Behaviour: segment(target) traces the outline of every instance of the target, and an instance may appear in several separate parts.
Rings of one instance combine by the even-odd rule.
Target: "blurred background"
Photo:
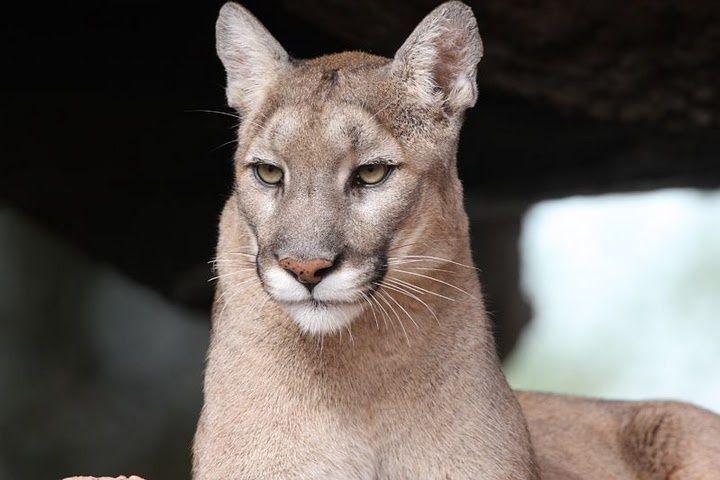
[[[3,143],[0,174],[0,480],[57,478],[72,473],[138,473],[155,480],[189,478],[190,442],[201,403],[201,382],[212,294],[208,261],[212,258],[219,212],[230,190],[234,124],[224,101],[224,74],[214,51],[214,21],[221,2],[16,2],[3,10],[1,50],[4,68],[0,79]],[[514,387],[627,398],[681,398],[720,411],[720,3],[713,1],[472,1],[486,47],[479,73],[480,99],[467,118],[458,158],[473,229],[474,249],[505,368]],[[420,19],[438,3],[430,0],[306,0],[254,1],[244,2],[293,55],[300,58],[355,48],[390,57]]]

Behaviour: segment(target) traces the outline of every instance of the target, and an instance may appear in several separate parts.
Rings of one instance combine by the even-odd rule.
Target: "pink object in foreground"
[[[145,480],[140,477],[136,476],[126,477],[127,476],[113,477],[108,477],[106,476],[102,477],[80,476],[76,476],[74,477],[68,477],[62,480]]]

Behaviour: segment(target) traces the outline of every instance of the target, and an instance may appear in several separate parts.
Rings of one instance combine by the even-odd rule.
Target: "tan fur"
[[[221,14],[218,50],[228,70],[228,98],[245,116],[239,135],[235,193],[227,202],[220,225],[217,268],[219,277],[205,385],[205,402],[194,445],[194,479],[199,480],[282,478],[308,479],[535,479],[536,475],[526,427],[518,405],[499,368],[470,253],[467,219],[454,163],[463,110],[474,103],[474,68],[480,57],[479,36],[468,8],[456,2],[441,7],[394,61],[357,52],[344,53],[262,69],[263,82],[251,79],[235,88],[247,74],[232,71],[245,60],[223,56],[226,51],[243,51],[243,46],[228,48],[224,31],[235,22],[263,32],[240,6],[227,5]],[[449,262],[420,264],[445,270],[434,277],[463,287],[467,294],[421,276],[401,277],[444,298],[420,293],[432,310],[390,288],[380,289],[384,303],[371,308],[358,298],[362,310],[347,327],[324,335],[305,334],[283,304],[265,291],[253,271],[238,269],[231,255],[251,251],[261,273],[277,266],[270,249],[295,258],[332,258],[338,243],[344,245],[343,266],[361,268],[389,252],[398,259],[407,254],[453,259]],[[403,164],[382,188],[349,194],[336,184],[365,155],[388,157]],[[288,178],[283,192],[267,193],[247,171],[248,157],[272,157],[282,164]],[[428,33],[448,36],[467,43],[462,65],[441,69],[432,34],[428,44],[419,38]],[[271,66],[278,55],[273,41],[268,52],[253,50],[253,58],[266,58]],[[442,70],[443,90],[430,84],[434,70]],[[471,89],[459,75],[473,76]],[[243,32],[233,31],[233,38],[243,40]],[[390,267],[385,278],[400,274]]]
[[[485,315],[468,315],[468,311],[483,312],[480,300],[435,306],[442,325],[417,315],[418,329],[408,324],[409,346],[399,326],[376,328],[371,317],[356,319],[350,335],[325,337],[322,341],[301,334],[280,308],[269,301],[260,313],[237,318],[233,312],[242,313],[245,305],[264,293],[256,291],[226,307],[222,302],[217,303],[205,384],[205,403],[196,438],[194,473],[195,480],[236,478],[379,479],[536,479],[525,427],[517,404],[499,370]],[[241,242],[243,230],[230,201],[221,221],[221,250]],[[479,299],[479,289],[473,272],[463,275],[462,281]],[[470,261],[467,255],[455,255],[458,260]],[[453,220],[466,226],[464,217]]]
[[[224,208],[220,224],[216,266],[218,281],[205,383],[205,401],[195,438],[193,474],[195,480],[256,479],[539,479],[522,410],[501,372],[470,251],[468,223],[454,161],[463,112],[476,102],[474,72],[483,50],[471,10],[458,2],[449,2],[430,14],[391,60],[354,51],[310,60],[292,60],[254,17],[236,3],[224,6],[218,22],[218,51],[228,74],[227,100],[243,115],[236,155],[235,190]],[[277,265],[284,258],[337,260],[336,279],[325,278],[309,294]],[[370,157],[392,162],[398,167],[383,185],[369,190],[352,186],[352,172]],[[613,450],[619,439],[645,438],[600,429],[610,450],[600,463],[643,458],[632,451],[644,446],[630,441]],[[544,431],[565,423],[543,420],[544,408],[534,409],[536,397],[522,395],[542,453],[558,446],[545,441]],[[251,171],[257,159],[275,164],[285,172],[282,188],[263,187]],[[293,295],[332,295],[339,300],[295,301]],[[559,457],[561,470],[563,459],[584,460],[571,454]],[[546,465],[556,468],[552,452]],[[639,416],[631,424],[643,424]]]
[[[518,397],[529,424],[532,440],[544,480],[596,479],[601,480],[712,480],[720,478],[720,417],[706,410],[678,402],[633,402],[605,401],[573,397],[525,392],[518,392]]]

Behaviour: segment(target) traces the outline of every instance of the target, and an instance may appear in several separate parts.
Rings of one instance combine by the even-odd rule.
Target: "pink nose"
[[[307,284],[317,284],[333,265],[332,261],[325,259],[314,259],[301,261],[288,257],[279,260],[279,265],[286,270],[290,272],[301,282]]]

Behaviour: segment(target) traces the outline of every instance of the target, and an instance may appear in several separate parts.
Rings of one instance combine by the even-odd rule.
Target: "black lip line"
[[[309,303],[315,307],[338,306],[344,306],[355,305],[359,303],[359,301],[343,301],[339,302],[327,301],[322,301],[311,298],[304,301],[289,301],[277,300],[281,303],[287,305],[305,305]]]

